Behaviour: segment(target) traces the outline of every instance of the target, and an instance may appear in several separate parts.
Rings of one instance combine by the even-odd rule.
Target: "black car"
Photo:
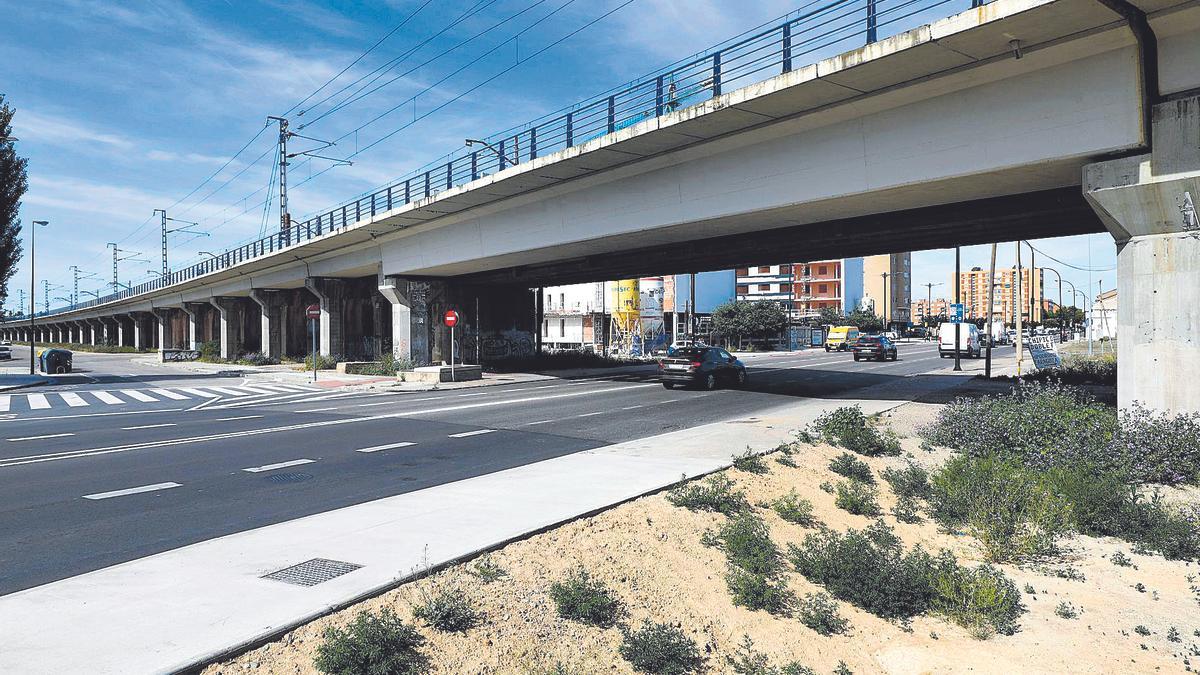
[[[886,336],[865,336],[859,338],[851,348],[854,360],[858,361],[864,359],[895,360],[899,357],[895,343]]]
[[[705,389],[714,389],[720,382],[742,386],[747,382],[746,368],[743,363],[724,349],[706,346],[704,347],[689,347],[677,349],[674,355],[658,360],[659,374],[664,387],[670,389],[678,384],[699,386]]]

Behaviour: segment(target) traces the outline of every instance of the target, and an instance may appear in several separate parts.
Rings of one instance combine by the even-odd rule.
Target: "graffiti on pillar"
[[[408,284],[408,298],[410,302],[411,316],[414,323],[421,324],[425,323],[427,304],[431,285],[427,282],[411,281]]]
[[[483,360],[496,360],[512,358],[528,357],[534,355],[534,336],[529,332],[512,329],[504,331],[498,334],[493,333],[482,336],[481,345],[481,355]]]

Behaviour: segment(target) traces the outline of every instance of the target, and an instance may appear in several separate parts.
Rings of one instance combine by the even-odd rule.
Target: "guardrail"
[[[985,0],[832,0],[809,2],[784,22],[726,43],[635,81],[631,84],[516,128],[485,138],[497,151],[461,149],[383,188],[293,225],[275,234],[239,245],[214,258],[201,261],[132,287],[91,301],[34,314],[38,317],[92,307],[160,290],[246,261],[271,255],[317,237],[338,231],[375,216],[553,152],[573,147],[655,117],[721,96],[724,92],[786,73],[822,58],[818,55],[834,48],[843,51],[874,42],[891,27],[900,32],[904,21],[950,4],[948,11],[928,16],[928,20],[943,18],[963,9],[985,5]]]

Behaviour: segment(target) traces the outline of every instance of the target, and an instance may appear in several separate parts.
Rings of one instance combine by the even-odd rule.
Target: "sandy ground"
[[[630,626],[648,618],[680,625],[705,651],[708,673],[732,672],[725,661],[745,634],[778,665],[795,659],[821,673],[830,673],[842,660],[856,673],[1101,673],[1184,672],[1187,660],[1200,666],[1200,597],[1189,589],[1188,574],[1200,585],[1199,566],[1131,553],[1128,543],[1080,536],[1067,541],[1063,557],[1047,565],[1002,566],[1019,587],[1032,586],[1018,633],[982,641],[969,636],[966,630],[937,617],[918,617],[907,628],[841,603],[840,613],[852,623],[847,634],[823,637],[792,618],[782,618],[733,606],[725,586],[723,553],[700,543],[702,533],[722,523],[724,516],[677,509],[658,493],[511,545],[490,555],[508,575],[487,585],[459,565],[294,630],[279,641],[204,670],[205,675],[247,672],[316,673],[312,661],[326,626],[347,624],[357,612],[391,607],[408,622],[423,592],[444,584],[464,590],[487,617],[481,625],[463,634],[445,634],[420,626],[437,673],[540,673],[560,663],[568,673],[632,673],[618,653],[620,630],[594,628],[559,618],[547,593],[550,585],[581,564],[621,596]],[[833,529],[862,528],[872,521],[841,511],[818,485],[837,478],[826,466],[841,451],[827,446],[800,446],[794,469],[767,458],[771,473],[759,476],[731,469],[727,472],[756,504],[796,490],[814,504],[816,517]],[[945,451],[923,451],[912,433],[936,414],[936,405],[909,404],[893,411],[886,420],[902,436],[907,457],[865,459],[875,472],[912,461],[931,467],[946,459]],[[952,549],[964,564],[980,559],[973,540],[941,533],[929,520],[913,525],[898,523],[890,514],[883,517],[909,545]],[[769,509],[758,508],[779,546],[800,542],[809,530],[782,520]],[[790,589],[801,596],[819,589],[794,571],[787,576]],[[1078,610],[1078,618],[1062,619],[1053,610],[1064,600]],[[880,481],[880,503],[886,513],[895,502],[886,482]],[[1120,550],[1132,559],[1133,567],[1117,567],[1107,557]],[[1085,579],[1060,578],[1052,572],[1070,567]],[[1180,632],[1181,643],[1166,639],[1172,625]],[[1151,631],[1147,637],[1134,631],[1140,624]]]

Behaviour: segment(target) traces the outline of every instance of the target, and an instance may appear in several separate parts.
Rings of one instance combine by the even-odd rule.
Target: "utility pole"
[[[997,244],[993,243],[991,251],[991,259],[988,278],[989,284],[987,299],[987,328],[988,342],[985,363],[985,377],[990,379],[991,372],[992,348],[994,341],[994,315],[995,268],[997,252]]]
[[[30,234],[30,330],[30,338],[29,342],[30,356],[30,375],[36,375],[35,354],[36,332],[36,307],[35,252],[36,230],[38,226],[47,227],[50,221],[42,220],[35,220],[31,222]]]
[[[25,313],[24,312],[25,302],[25,292],[23,288],[18,289],[19,302],[18,307],[21,314]]]
[[[883,303],[882,312],[886,331],[889,323],[888,288],[887,280],[890,275],[888,272],[881,273],[882,281]]]
[[[955,274],[954,281],[955,305],[961,305],[961,277],[960,268],[961,264],[960,247],[955,246]],[[960,354],[961,321],[957,321],[957,308],[956,306],[955,317],[955,361],[953,371],[962,371],[961,365]]]
[[[287,141],[292,134],[288,129],[288,119],[277,116],[268,116],[268,121],[277,121],[279,129],[279,153],[278,157],[279,171],[280,203],[280,236],[281,246],[286,246],[290,244],[290,216],[288,211],[287,192],[287,168],[288,164]]]
[[[1020,378],[1022,369],[1023,359],[1022,313],[1024,302],[1022,295],[1021,243],[1019,240],[1016,244],[1016,263],[1014,308],[1015,320],[1017,360],[1017,377]]]
[[[198,222],[186,221],[168,217],[166,209],[154,209],[155,213],[161,213],[161,276],[164,280],[169,278],[168,251],[168,235],[174,233],[186,233],[201,236],[209,236],[209,233],[195,230],[188,230],[188,226],[198,226]],[[182,226],[172,229],[168,229],[168,221],[182,224]],[[115,244],[109,244],[114,246],[114,283],[116,279],[116,264],[115,259],[116,255]]]
[[[696,329],[696,323],[695,319],[696,309],[696,277],[695,273],[689,273],[689,295],[688,322],[689,336],[695,341]]]

